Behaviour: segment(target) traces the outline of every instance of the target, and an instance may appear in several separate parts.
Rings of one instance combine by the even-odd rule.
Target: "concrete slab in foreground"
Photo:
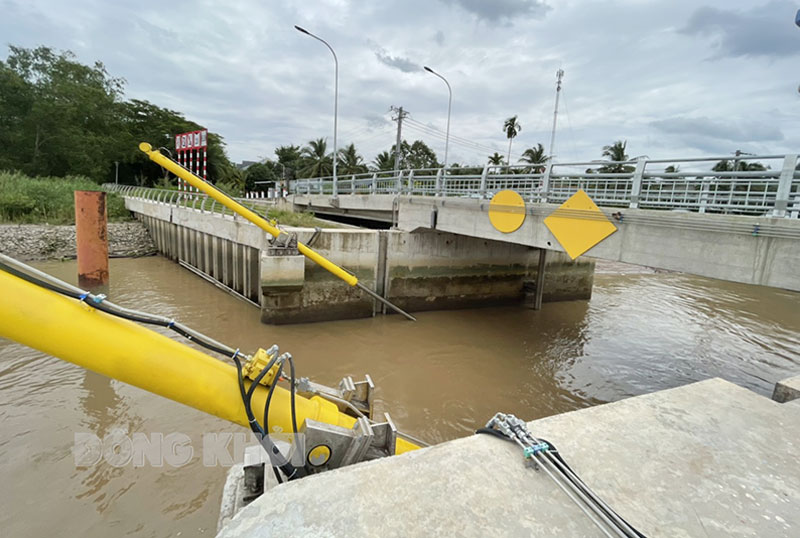
[[[800,406],[782,405],[718,378],[690,385],[530,422],[531,432],[554,443],[583,480],[624,517],[648,537],[742,537],[747,536],[800,537]],[[221,532],[220,537],[327,536],[596,536],[600,533],[544,473],[525,468],[519,448],[492,437],[475,435],[411,453],[341,469],[274,488],[239,513]]]
[[[775,387],[772,397],[773,400],[782,403],[789,402],[795,400],[800,399],[800,375],[798,375],[778,382]]]

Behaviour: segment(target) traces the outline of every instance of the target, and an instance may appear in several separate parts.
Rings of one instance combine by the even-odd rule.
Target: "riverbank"
[[[76,257],[75,225],[19,224],[0,224],[0,252],[23,261],[70,259]],[[133,221],[129,222],[108,222],[109,257],[135,257],[155,255],[156,248],[145,227],[140,222]]]

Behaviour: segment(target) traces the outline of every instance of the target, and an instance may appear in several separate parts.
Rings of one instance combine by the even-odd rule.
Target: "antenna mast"
[[[550,158],[551,163],[554,158],[554,146],[557,122],[558,107],[561,88],[562,80],[564,73],[564,69],[558,69],[557,74],[557,80],[556,95],[554,111],[553,124],[549,150]]]

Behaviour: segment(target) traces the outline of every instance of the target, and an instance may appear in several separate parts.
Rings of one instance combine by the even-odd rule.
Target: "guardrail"
[[[126,197],[180,207],[190,208],[203,213],[215,213],[225,215],[231,215],[236,220],[237,214],[203,193],[125,185],[111,184],[107,183],[102,186],[109,192],[114,192]],[[232,198],[249,209],[256,211],[276,204],[277,199],[261,198]]]
[[[561,203],[581,188],[600,206],[650,209],[683,210],[704,213],[738,214],[796,218],[800,215],[800,172],[797,154],[736,157],[728,156],[665,160],[641,159],[621,162],[597,161],[578,163],[556,163],[541,165],[486,166],[482,169],[424,169],[376,172],[344,176],[301,179],[290,182],[290,192],[296,194],[381,194],[466,197],[486,199],[503,189],[513,189],[531,203]],[[712,164],[723,160],[746,163],[756,161],[769,163],[767,170],[712,171],[702,163]]]

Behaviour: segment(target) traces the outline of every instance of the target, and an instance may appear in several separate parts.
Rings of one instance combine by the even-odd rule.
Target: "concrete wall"
[[[587,252],[587,256],[666,269],[737,282],[762,285],[800,291],[800,220],[757,217],[687,213],[645,210],[620,209],[621,220],[614,220],[617,231]],[[436,214],[435,229],[481,238],[561,251],[562,247],[542,221],[559,206],[551,204],[540,204],[530,207],[524,223],[517,231],[506,235],[492,227],[487,214],[489,203],[485,200],[459,199],[436,199],[428,197],[402,197],[398,202],[398,227],[406,232],[431,228],[432,214]]]
[[[531,247],[434,231],[410,233],[393,230],[327,229],[321,232],[311,246],[319,253],[355,274],[361,283],[406,310],[415,311],[463,308],[521,303],[525,298],[525,290],[534,288],[537,282],[540,250]],[[385,311],[380,304],[307,259],[296,256],[274,256],[266,234],[255,226],[238,218],[134,199],[126,199],[127,206],[147,226],[159,250],[172,259],[184,261],[261,306],[263,322],[276,324],[367,317]],[[583,259],[573,262],[561,253],[550,252],[546,259],[543,300],[553,301],[591,298],[594,263]],[[313,228],[291,228],[301,242],[308,242],[314,234]]]
[[[794,219],[664,211],[606,208],[606,215],[617,211],[623,218],[615,221],[618,231],[587,252],[586,256],[683,272],[731,281],[768,286],[800,291],[800,233],[800,220]],[[487,218],[489,201],[468,198],[377,195],[344,195],[337,197],[334,208],[331,196],[313,195],[295,195],[293,204],[320,213],[328,212],[395,223],[399,229],[407,231],[431,229],[559,251],[564,250],[542,221],[559,206],[552,204],[528,204],[525,224],[518,230],[507,235],[494,229]]]
[[[146,226],[159,252],[175,261],[182,261],[205,273],[227,287],[255,303],[260,303],[259,249],[215,236],[211,234],[182,226],[147,215],[137,215],[138,219]]]

